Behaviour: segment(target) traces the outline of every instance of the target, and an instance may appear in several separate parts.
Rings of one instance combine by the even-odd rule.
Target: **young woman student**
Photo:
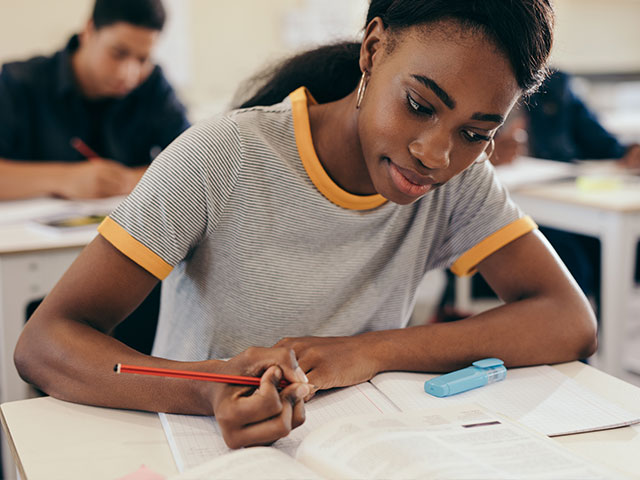
[[[321,48],[287,61],[246,105],[267,104],[233,111],[190,128],[158,157],[133,192],[99,228],[100,234],[82,253],[26,325],[15,352],[16,365],[23,378],[56,397],[75,402],[131,409],[216,415],[229,447],[271,443],[304,421],[304,399],[316,390],[360,383],[385,370],[448,371],[485,357],[499,357],[512,366],[569,361],[590,355],[596,347],[596,325],[588,303],[531,220],[512,203],[486,160],[496,131],[519,98],[533,91],[543,78],[552,42],[553,11],[547,0],[371,0],[362,42]],[[503,306],[459,322],[405,328],[412,309],[416,287],[427,270],[445,267],[461,275],[477,269],[505,302]],[[134,309],[160,279],[164,280],[160,319],[152,356],[143,356],[106,334]],[[114,374],[113,365],[120,363],[263,377],[258,389],[178,379]],[[293,383],[279,392],[276,386],[282,377]]]

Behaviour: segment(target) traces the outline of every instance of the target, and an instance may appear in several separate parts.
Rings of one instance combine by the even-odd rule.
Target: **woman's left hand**
[[[307,401],[317,390],[353,385],[367,381],[377,374],[380,370],[375,357],[369,337],[365,335],[360,335],[349,337],[303,337],[283,338],[274,347],[284,347],[294,349],[298,363],[309,379],[309,383],[315,386],[316,390],[306,398]]]

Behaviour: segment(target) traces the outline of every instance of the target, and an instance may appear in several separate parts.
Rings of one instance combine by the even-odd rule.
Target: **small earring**
[[[490,159],[493,154],[495,150],[495,139],[493,138],[492,137],[489,146],[491,148],[490,152],[486,152],[485,150],[486,155],[486,159]]]
[[[367,86],[368,80],[366,71],[364,71],[359,82],[357,93],[356,102],[356,109],[359,109]]]

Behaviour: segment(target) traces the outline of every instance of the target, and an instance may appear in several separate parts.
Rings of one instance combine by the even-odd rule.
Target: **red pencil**
[[[260,386],[260,378],[256,377],[229,375],[204,372],[190,371],[161,368],[128,365],[117,363],[114,368],[115,373],[127,373],[147,375],[177,378],[199,380],[239,385]],[[290,382],[281,379],[279,388],[285,388]]]
[[[82,155],[88,159],[91,158],[99,158],[100,156],[87,145],[84,141],[77,137],[73,137],[70,141],[70,145]]]

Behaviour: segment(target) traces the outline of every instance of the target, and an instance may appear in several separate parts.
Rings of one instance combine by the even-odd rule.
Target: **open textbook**
[[[259,447],[240,450],[216,458],[168,480],[200,480],[216,478],[235,479],[281,479],[285,478],[308,479],[392,479],[397,478],[470,479],[551,479],[555,480],[570,479],[590,480],[624,478],[619,474],[592,464],[586,460],[562,448],[549,439],[507,419],[472,404],[437,409],[381,415],[352,416],[336,419],[311,432],[300,444],[294,458],[273,447]]]
[[[599,396],[552,367],[539,366],[526,368],[510,369],[505,380],[453,396],[442,398],[432,397],[424,392],[423,383],[436,375],[401,372],[389,372],[378,375],[367,383],[317,394],[305,407],[307,420],[287,437],[276,442],[274,447],[293,457],[298,446],[306,436],[332,419],[368,413],[382,418],[383,414],[450,407],[462,404],[474,403],[523,424],[527,428],[549,436],[613,428],[640,422],[640,417]],[[159,414],[179,471],[191,469],[215,457],[231,452],[224,442],[214,417],[185,415]]]

